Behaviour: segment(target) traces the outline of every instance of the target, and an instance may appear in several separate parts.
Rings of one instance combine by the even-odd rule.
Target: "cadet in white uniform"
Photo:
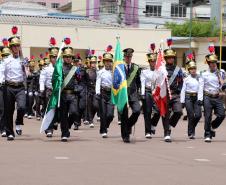
[[[107,135],[108,129],[114,117],[114,106],[111,102],[111,91],[113,79],[112,75],[112,69],[113,55],[110,53],[104,53],[103,56],[103,60],[105,67],[102,69],[97,73],[96,88],[96,93],[99,104],[100,122],[100,134],[101,134],[103,138],[107,138]]]
[[[220,91],[225,89],[226,87],[223,81],[222,75],[218,69],[217,68],[217,56],[214,54],[210,54],[206,56],[206,60],[209,66],[209,70],[206,70],[208,71],[202,73],[201,84],[201,90],[203,91],[204,97],[203,95],[204,107],[205,125],[204,129],[205,129],[204,137],[205,135],[205,142],[211,142],[212,137],[215,137],[215,129],[216,129],[220,126],[223,121],[225,117],[225,113],[222,99],[219,95]],[[212,117],[213,109],[216,116],[217,117],[213,120],[212,121]]]
[[[185,106],[186,108],[188,119],[188,131],[187,131],[189,139],[195,139],[195,129],[201,117],[201,111],[202,101],[201,99],[203,95],[203,92],[199,90],[200,88],[200,77],[197,73],[196,68],[196,64],[193,60],[190,60],[189,64],[188,62],[188,68],[189,74],[184,80],[183,86],[181,92],[180,100],[184,108]]]
[[[157,53],[151,53],[147,54],[147,57],[150,67],[141,71],[140,80],[141,78],[141,95],[142,99],[144,116],[145,126],[145,137],[147,138],[151,138],[151,134],[155,134],[155,127],[156,127],[159,120],[160,116],[159,112],[154,102],[152,95],[153,90],[155,89],[157,77],[157,72],[156,74],[155,68],[157,57]],[[153,117],[152,116],[152,111],[155,111]]]
[[[6,108],[6,118],[7,116],[6,123],[6,132],[8,140],[14,140],[15,134],[14,135],[13,124],[13,118],[15,107],[15,103],[17,103],[17,112],[16,127],[16,131],[18,135],[21,135],[22,133],[21,125],[23,125],[23,118],[25,113],[26,105],[26,100],[24,82],[26,79],[25,69],[22,58],[21,53],[20,39],[18,36],[14,35],[8,39],[9,41],[9,45],[13,55],[9,55],[4,61],[4,69],[6,84],[6,100],[7,104],[5,108]]]
[[[0,51],[0,83],[0,129],[1,135],[2,137],[6,137],[5,124],[5,120],[6,120],[4,112],[4,102],[5,90],[5,82],[4,67],[3,63],[5,58],[7,58],[11,53],[11,51],[8,46],[9,44],[7,39],[3,39],[3,46]]]

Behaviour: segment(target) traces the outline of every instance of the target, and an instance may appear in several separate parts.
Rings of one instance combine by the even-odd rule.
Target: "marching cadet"
[[[0,129],[1,135],[2,137],[6,137],[5,124],[5,119],[7,118],[4,118],[5,114],[4,113],[4,102],[5,90],[4,92],[5,86],[4,88],[5,84],[4,67],[3,65],[4,59],[8,57],[11,53],[9,46],[9,43],[7,39],[6,38],[2,40],[3,46],[0,51]]]
[[[184,79],[183,86],[181,92],[180,100],[182,104],[182,106],[186,108],[188,119],[188,131],[187,131],[189,139],[195,139],[195,129],[201,117],[201,112],[202,100],[199,98],[202,98],[203,94],[203,92],[199,91],[200,85],[200,77],[197,73],[197,69],[195,61],[193,59],[193,55],[191,55],[186,59],[190,62],[187,63],[187,68],[189,72],[189,75]]]
[[[153,90],[155,89],[157,77],[157,72],[156,74],[155,68],[157,57],[157,53],[153,50],[155,50],[155,44],[151,44],[151,48],[152,52],[147,54],[148,64],[149,62],[149,68],[141,71],[140,79],[141,81],[141,95],[142,99],[144,116],[145,126],[145,137],[149,139],[151,138],[151,135],[155,133],[155,128],[160,118],[160,115],[158,110],[156,106],[155,105],[152,95]],[[152,110],[154,110],[155,108],[155,111],[152,118]]]
[[[29,74],[28,72],[26,83],[27,83],[26,88],[27,88],[26,90],[28,103],[27,107],[27,111],[28,119],[31,119],[34,114],[33,112],[34,98],[34,94],[33,85],[35,85],[33,81],[33,74],[35,66],[35,62],[33,58],[31,58],[31,60],[28,65],[29,67]]]
[[[167,74],[168,80],[168,84],[170,92],[167,96],[167,102],[168,110],[165,116],[165,117],[162,118],[163,122],[165,142],[171,142],[171,126],[175,128],[179,120],[182,115],[182,105],[180,101],[180,93],[182,88],[183,82],[183,73],[181,69],[181,68],[176,65],[175,64],[176,56],[176,52],[172,49],[171,48],[172,43],[172,39],[168,39],[167,42],[169,48],[164,50],[164,56],[166,63],[166,68],[168,75]],[[173,112],[173,114],[170,113]]]
[[[8,56],[4,61],[5,72],[6,88],[6,103],[7,101],[6,110],[6,129],[7,139],[10,140],[14,140],[15,134],[14,135],[13,124],[13,118],[15,107],[15,101],[17,104],[17,112],[16,127],[16,131],[18,135],[21,135],[22,133],[21,125],[23,125],[23,119],[25,112],[26,106],[25,104],[26,100],[24,82],[26,79],[25,68],[23,63],[20,37],[16,36],[18,29],[17,27],[13,27],[12,30],[13,36],[8,39],[10,48],[12,53],[12,55]]]
[[[81,119],[83,119],[83,123],[86,125],[90,124],[89,123],[87,120],[87,100],[87,75],[86,70],[90,67],[84,68],[86,67],[82,65],[82,60],[80,56],[79,59],[77,63],[76,77],[77,81],[76,86],[76,92],[78,99],[79,115],[76,119],[76,124],[81,125]],[[89,63],[87,63],[87,66],[89,66]],[[76,130],[76,126],[75,124],[75,128]]]
[[[107,134],[109,126],[112,121],[114,117],[114,106],[111,101],[111,90],[113,79],[112,75],[112,71],[113,55],[110,53],[107,52],[103,54],[103,62],[105,67],[99,71],[97,75],[96,86],[96,97],[99,103],[100,123],[100,133],[102,136],[102,138],[107,138],[108,136]]]
[[[56,47],[56,42],[55,38],[51,37],[49,43],[50,43],[49,54],[48,52],[49,59],[48,57],[44,58],[44,64],[46,67],[41,71],[39,80],[40,88],[40,92],[44,98],[44,102],[43,109],[45,111],[51,95],[52,93],[52,75],[54,70],[54,66],[56,62],[57,56],[60,48]],[[45,132],[47,137],[52,137],[53,131],[54,127],[55,129],[54,123],[57,121],[58,113],[57,113],[49,127]]]
[[[87,107],[87,111],[89,124],[90,128],[94,128],[94,125],[93,120],[95,115],[97,111],[97,104],[95,96],[95,88],[97,75],[97,71],[96,67],[97,65],[97,58],[96,56],[92,56],[90,60],[90,67],[91,68],[87,69],[87,90],[88,94]]]
[[[62,132],[61,139],[62,142],[67,142],[69,137],[70,137],[70,132],[69,130],[71,126],[70,124],[73,123],[68,119],[74,119],[75,121],[75,117],[79,115],[78,114],[77,105],[78,101],[75,94],[76,87],[75,86],[77,82],[77,80],[76,71],[77,67],[72,65],[73,52],[73,48],[69,46],[70,42],[70,38],[66,38],[65,41],[66,46],[62,49],[63,63],[63,84],[60,102],[60,112],[61,132]]]
[[[201,78],[201,84],[200,88],[203,93],[204,109],[205,125],[204,127],[205,131],[204,135],[205,139],[205,142],[211,142],[213,136],[214,138],[215,136],[215,130],[220,126],[223,121],[225,117],[225,112],[222,99],[219,95],[220,91],[226,89],[226,86],[223,81],[222,75],[218,69],[217,68],[217,61],[218,61],[217,57],[214,53],[214,46],[209,46],[209,48],[210,54],[206,55],[206,62],[208,63],[209,67],[207,71],[202,73]],[[212,119],[212,114],[213,110],[216,117],[213,121]]]
[[[75,76],[76,78],[74,92],[75,90],[76,102],[75,108],[77,111],[77,116],[75,117],[72,115],[69,116],[69,120],[71,127],[74,123],[74,130],[78,130],[81,125],[81,118],[83,113],[81,111],[80,113],[79,107],[79,103],[81,92],[81,90],[84,88],[79,85],[80,75],[81,68],[84,68],[82,61],[82,59],[79,53],[77,53],[73,60],[73,65],[77,67],[76,71],[75,72]]]
[[[1,48],[0,55],[0,129],[1,135],[2,137],[6,137],[5,125],[4,122],[3,118],[4,114],[4,84],[5,82],[4,69],[2,57],[2,52],[1,54],[2,49]]]
[[[102,56],[99,56],[98,59],[98,69],[97,73],[102,69],[104,68],[104,64],[102,60]],[[100,115],[98,107],[97,109],[97,120],[99,123],[100,119]]]
[[[134,50],[132,48],[128,48],[123,50],[124,54],[125,67],[127,83],[128,89],[127,87],[128,97],[128,103],[132,110],[132,113],[130,117],[128,117],[128,108],[126,104],[123,110],[123,111],[120,116],[121,116],[121,134],[122,138],[125,143],[129,143],[130,141],[130,136],[132,128],[135,124],[137,121],[140,114],[141,107],[139,101],[138,95],[138,91],[140,87],[140,71],[139,66],[134,63],[132,63],[132,58]]]

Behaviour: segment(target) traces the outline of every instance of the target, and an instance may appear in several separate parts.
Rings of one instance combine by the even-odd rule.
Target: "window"
[[[57,9],[57,7],[58,9],[60,4],[58,3],[51,3],[51,8]]]
[[[38,4],[45,6],[46,6],[46,2],[38,2]]]
[[[147,17],[153,16],[156,17],[160,17],[161,15],[161,11],[162,7],[159,5],[146,5],[146,9],[145,13]]]
[[[118,4],[117,6],[117,1],[113,0],[115,1],[111,0],[100,0],[100,13],[105,13],[116,14],[117,12],[117,8]]]
[[[186,17],[186,7],[182,5],[176,4],[172,4],[171,7],[171,17]]]

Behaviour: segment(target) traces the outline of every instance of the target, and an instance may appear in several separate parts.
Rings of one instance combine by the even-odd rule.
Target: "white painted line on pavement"
[[[195,161],[202,162],[210,162],[210,160],[208,159],[194,159]]]
[[[58,156],[54,158],[57,160],[68,160],[69,158],[70,157]]]
[[[194,147],[192,146],[190,146],[185,148],[189,149],[194,149]]]

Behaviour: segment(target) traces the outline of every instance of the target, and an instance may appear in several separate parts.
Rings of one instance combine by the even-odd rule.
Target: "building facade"
[[[114,23],[118,24],[132,27],[149,28],[154,28],[163,27],[166,22],[171,22],[182,23],[190,19],[190,7],[183,4],[182,5],[180,0],[167,0],[169,1],[161,0],[82,0],[72,0],[72,13],[84,15],[90,18],[100,20],[105,22]],[[193,7],[193,18],[210,19],[210,11],[211,9],[209,3],[204,4],[206,5],[201,5]]]
[[[21,1],[17,0],[0,0],[0,4],[8,2],[30,2],[37,3],[41,5],[46,6],[46,7],[55,9],[59,8],[59,7],[64,5],[70,2],[70,0],[25,0]]]

